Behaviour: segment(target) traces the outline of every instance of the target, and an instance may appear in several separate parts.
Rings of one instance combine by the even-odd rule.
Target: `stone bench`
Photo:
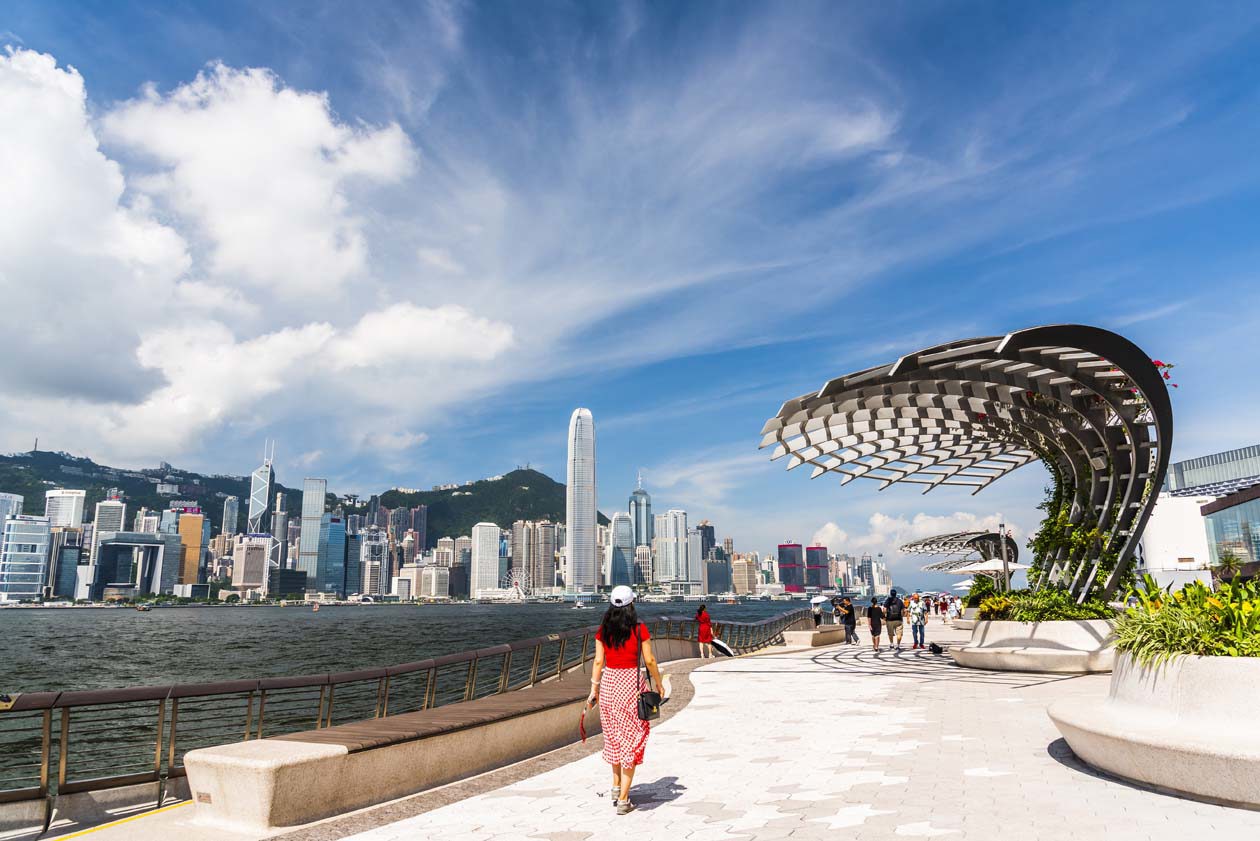
[[[1260,732],[1249,717],[1260,691],[1260,658],[1178,657],[1158,667],[1138,665],[1128,654],[1118,656],[1106,700],[1089,697],[1064,698],[1051,705],[1048,714],[1073,751],[1083,761],[1107,773],[1154,788],[1213,802],[1260,809]]]
[[[815,647],[842,643],[844,639],[843,625],[825,625],[805,630],[789,630],[782,633],[785,645],[789,647]]]
[[[972,631],[972,637],[966,646],[950,648],[950,654],[958,665],[970,668],[1003,671],[1062,673],[1087,673],[1111,671],[1114,662],[1113,627],[1109,620],[1072,620],[1030,623],[1006,621],[977,621]]]
[[[191,751],[184,757],[197,823],[233,831],[262,832],[299,825],[387,801],[520,761],[577,740],[578,720],[590,688],[588,674],[579,673],[528,688],[451,705],[270,738],[242,742]],[[587,715],[587,735],[599,732],[599,715]]]

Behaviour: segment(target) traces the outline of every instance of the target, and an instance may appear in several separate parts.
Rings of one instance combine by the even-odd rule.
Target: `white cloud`
[[[417,250],[417,256],[422,262],[445,273],[452,274],[464,274],[465,268],[447,249],[435,247],[422,247]]]
[[[335,367],[342,370],[368,367],[410,365],[460,359],[487,361],[496,357],[513,344],[513,331],[510,325],[477,317],[462,307],[422,308],[406,302],[364,316],[355,326],[338,338],[331,348]]]
[[[208,272],[221,278],[294,294],[326,294],[368,269],[364,219],[353,211],[347,192],[357,178],[392,184],[414,172],[416,155],[409,139],[395,123],[384,127],[354,126],[338,121],[325,94],[287,89],[269,69],[234,69],[218,63],[164,96],[150,85],[139,98],[122,104],[103,118],[107,138],[153,162],[153,171],[136,186],[194,227],[209,249]]]
[[[420,445],[428,440],[428,435],[423,433],[417,433],[404,430],[394,431],[370,431],[363,434],[359,439],[361,448],[374,451],[381,450],[394,454]]]

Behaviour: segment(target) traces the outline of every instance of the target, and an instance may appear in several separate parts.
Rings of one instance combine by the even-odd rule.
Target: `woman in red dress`
[[[711,617],[704,604],[700,604],[694,620],[698,623],[698,638],[702,657],[706,659],[712,657],[712,647],[713,637]]]
[[[640,653],[659,691],[663,691],[660,670],[653,653],[647,626],[639,621],[633,604],[634,591],[623,585],[613,588],[609,605],[596,636],[596,646],[591,689],[586,706],[598,703],[604,742],[602,758],[612,766],[614,800],[619,816],[634,810],[629,794],[636,766],[642,763],[650,724],[638,717],[638,699],[645,686],[638,664]]]

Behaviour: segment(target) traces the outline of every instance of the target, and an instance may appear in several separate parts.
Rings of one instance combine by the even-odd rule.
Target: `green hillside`
[[[519,468],[497,479],[479,481],[448,490],[408,493],[392,490],[381,495],[381,505],[388,508],[417,506],[422,504],[428,506],[427,545],[431,548],[440,537],[468,535],[477,522],[492,522],[502,527],[509,527],[514,521],[522,519],[546,519],[561,523],[565,522],[566,486],[535,470]],[[605,524],[609,521],[601,512],[599,521]]]
[[[0,456],[0,491],[24,496],[24,514],[43,514],[45,491],[53,488],[86,489],[85,519],[91,520],[94,505],[105,498],[110,488],[121,488],[128,502],[128,521],[141,506],[164,511],[174,499],[195,501],[210,517],[215,534],[219,533],[224,497],[235,494],[240,500],[238,529],[244,531],[249,495],[249,478],[200,474],[166,465],[145,470],[126,470],[98,464],[89,459],[62,453],[43,451]],[[547,519],[562,523],[565,518],[565,486],[536,470],[515,470],[495,480],[484,480],[449,490],[407,493],[392,490],[381,493],[381,504],[388,508],[428,505],[428,546],[432,548],[440,537],[467,535],[475,523],[485,521],[508,527],[517,519]],[[300,515],[302,492],[277,484],[272,490],[286,493],[286,506],[292,518]],[[181,487],[177,495],[161,495],[157,493],[158,481]],[[352,511],[366,512],[366,503]],[[328,504],[335,504],[335,496],[329,493]],[[601,513],[600,523],[609,522]]]

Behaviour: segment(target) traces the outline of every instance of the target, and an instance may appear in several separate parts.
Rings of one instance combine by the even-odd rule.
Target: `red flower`
[[[1169,380],[1170,378],[1170,373],[1166,371],[1165,371],[1163,375],[1164,379]]]
[[[1162,361],[1158,360],[1152,360],[1152,362],[1155,366],[1159,367],[1163,367],[1164,363]]]

